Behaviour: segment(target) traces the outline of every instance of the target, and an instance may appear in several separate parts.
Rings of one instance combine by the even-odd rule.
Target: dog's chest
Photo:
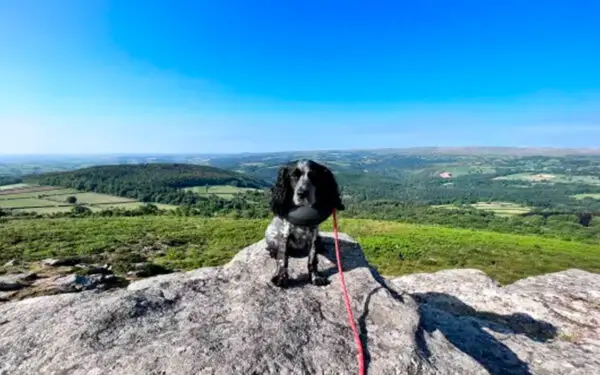
[[[292,225],[289,229],[289,242],[294,248],[301,249],[306,249],[311,247],[313,243],[316,238],[317,233],[317,229],[315,228],[299,226]]]

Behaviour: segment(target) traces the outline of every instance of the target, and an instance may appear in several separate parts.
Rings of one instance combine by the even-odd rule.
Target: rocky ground
[[[6,263],[2,268],[5,274],[0,274],[0,303],[39,296],[78,292],[90,290],[106,290],[119,287],[125,287],[132,281],[147,277],[171,272],[162,266],[151,263],[142,258],[137,262],[126,263],[127,269],[115,274],[112,265],[106,264],[102,265],[91,263],[85,258],[70,257],[57,259],[51,258],[21,267],[13,261]],[[123,265],[122,261],[119,265]]]
[[[3,277],[0,282],[3,293],[21,293],[42,280],[53,285],[61,294],[0,303],[0,374],[357,374],[356,350],[347,319],[332,252],[320,258],[321,267],[330,280],[329,286],[317,287],[306,283],[306,258],[292,259],[290,265],[294,282],[285,290],[274,287],[269,281],[275,266],[262,241],[240,251],[226,267],[204,268],[184,273],[173,273],[134,281],[122,288],[114,288],[109,267],[72,273],[68,278],[23,274]],[[600,275],[577,270],[572,270],[525,279],[503,288],[480,271],[465,269],[384,279],[368,265],[360,248],[350,237],[341,236],[345,276],[366,354],[366,366],[369,374],[536,374],[545,375],[578,374],[585,375],[600,374]],[[77,266],[46,264],[42,269],[48,275],[53,268]],[[64,290],[83,290],[79,293],[63,293]]]

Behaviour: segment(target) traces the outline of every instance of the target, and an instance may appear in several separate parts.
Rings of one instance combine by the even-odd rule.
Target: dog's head
[[[312,206],[317,204],[323,207],[339,210],[340,211],[345,208],[341,201],[341,198],[337,183],[331,171],[323,165],[311,160],[300,160],[280,167],[278,174],[277,180],[272,190],[271,205],[271,210],[277,215],[283,216],[292,208],[296,206]]]

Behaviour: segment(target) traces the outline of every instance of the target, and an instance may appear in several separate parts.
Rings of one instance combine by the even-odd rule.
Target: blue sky
[[[600,29],[598,1],[383,1],[142,1],[61,0],[61,7],[50,1],[0,1],[0,153],[257,152],[287,150],[476,145],[513,146],[600,147]]]

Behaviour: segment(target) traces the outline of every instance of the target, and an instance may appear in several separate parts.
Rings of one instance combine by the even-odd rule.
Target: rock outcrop
[[[79,375],[176,374],[357,374],[356,350],[347,319],[332,251],[320,259],[321,268],[332,283],[326,287],[306,284],[306,258],[290,259],[290,267],[293,284],[286,290],[279,289],[269,282],[275,265],[261,241],[241,251],[226,266],[158,276],[133,282],[126,288],[38,297],[0,305],[0,374],[75,374]],[[600,275],[574,270],[526,279],[502,288],[480,271],[464,269],[412,275],[389,280],[382,278],[368,265],[358,244],[345,235],[341,235],[346,280],[366,352],[366,366],[369,374],[520,374],[560,375],[565,374],[600,374]]]

